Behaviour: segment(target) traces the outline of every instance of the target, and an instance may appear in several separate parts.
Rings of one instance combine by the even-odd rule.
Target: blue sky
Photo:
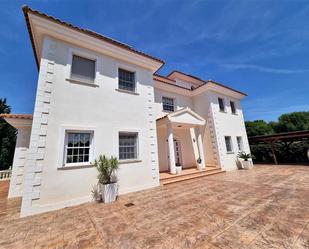
[[[245,92],[249,95],[242,103],[246,120],[262,119],[267,120],[276,120],[280,114],[295,111],[309,111],[309,1],[293,0],[255,1],[251,0],[217,1],[171,1],[148,0],[130,1],[11,1],[2,0],[0,12],[0,72],[1,78],[0,97],[6,97],[14,113],[32,113],[38,74],[21,7],[24,4],[71,23],[111,37],[164,60],[167,64],[159,73],[166,74],[175,69],[206,79],[212,79]]]

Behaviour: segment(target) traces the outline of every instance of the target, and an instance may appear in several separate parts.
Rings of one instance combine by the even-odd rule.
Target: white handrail
[[[0,171],[0,181],[9,180],[11,178],[11,174],[12,172],[11,168],[7,170],[4,170]]]

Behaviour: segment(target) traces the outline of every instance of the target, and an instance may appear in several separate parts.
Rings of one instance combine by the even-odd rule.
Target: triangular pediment
[[[189,108],[185,108],[178,111],[171,113],[168,115],[167,116],[171,123],[180,123],[196,125],[204,125],[206,121],[200,116]]]

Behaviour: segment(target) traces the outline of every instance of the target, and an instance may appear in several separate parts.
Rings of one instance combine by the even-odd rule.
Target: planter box
[[[176,166],[176,174],[181,174],[182,170],[182,166]]]
[[[242,165],[244,169],[249,169],[253,167],[251,166],[253,166],[251,161],[247,160],[249,161],[244,161],[246,160],[242,161]]]
[[[118,193],[118,187],[117,183],[112,183],[110,184],[100,184],[100,191],[102,198],[103,202],[106,203],[114,202],[116,200]]]

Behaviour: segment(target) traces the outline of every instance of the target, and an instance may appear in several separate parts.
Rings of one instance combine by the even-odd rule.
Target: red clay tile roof
[[[168,74],[167,77],[170,77],[173,73],[177,73],[190,77],[199,81],[203,82],[205,81],[195,76],[188,74],[185,73],[177,70],[174,70]]]
[[[176,83],[176,81],[165,76],[160,75],[156,73],[156,74],[153,75],[153,79],[155,80],[159,80],[158,81],[167,83],[174,84]]]
[[[199,88],[203,86],[208,83],[212,83],[225,88],[239,93],[245,96],[247,96],[247,94],[232,88],[223,84],[210,79],[208,80],[204,80],[195,76],[193,76],[189,74],[187,74],[177,70],[175,70],[173,71],[167,75],[167,78],[171,75],[176,72],[184,75],[195,79],[200,81],[204,83],[203,84],[194,88],[194,90]]]
[[[156,74],[154,74],[153,77],[154,80],[170,85],[176,87],[180,88],[190,91],[192,90],[188,88],[182,86],[176,85],[176,81],[168,78],[165,76],[160,75]]]
[[[31,114],[0,114],[0,117],[2,118],[6,118],[21,119],[31,119],[32,121],[33,115]]]
[[[162,120],[163,119],[167,117],[169,115],[167,114],[161,117],[156,119],[156,121]]]
[[[89,35],[93,37],[110,43],[114,45],[125,49],[132,52],[143,56],[148,58],[159,62],[164,64],[165,62],[162,60],[137,50],[130,46],[110,38],[102,35],[90,30],[86,29],[80,28],[69,23],[62,21],[59,19],[48,15],[38,11],[32,9],[26,5],[22,7],[26,21],[28,30],[32,44],[37,64],[39,68],[39,64],[33,40],[33,38],[30,24],[28,14],[29,13],[36,15],[49,20],[56,23],[67,27],[82,33]]]

